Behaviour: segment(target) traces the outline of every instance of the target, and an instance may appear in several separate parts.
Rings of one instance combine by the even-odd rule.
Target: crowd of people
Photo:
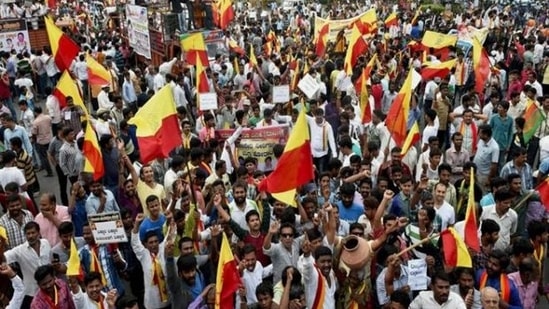
[[[61,76],[50,48],[1,54],[0,113],[3,148],[0,172],[0,282],[0,307],[41,309],[60,308],[262,308],[391,308],[533,309],[549,299],[549,287],[543,271],[547,254],[549,206],[541,190],[549,173],[549,51],[546,40],[547,8],[532,5],[466,4],[454,13],[456,6],[421,8],[418,3],[331,3],[327,6],[308,1],[268,7],[268,18],[250,18],[248,3],[239,10],[226,32],[227,42],[236,42],[245,53],[230,46],[230,55],[217,54],[205,70],[209,91],[217,93],[218,109],[202,111],[197,107],[196,70],[183,56],[164,60],[158,67],[143,61],[116,31],[102,29],[88,36],[89,27],[69,33],[82,48],[69,71],[89,111],[68,95],[62,105],[54,89]],[[295,206],[285,204],[259,184],[273,171],[260,165],[257,158],[243,156],[239,149],[244,131],[287,125],[290,135],[302,110],[306,116],[315,175],[311,182],[296,189]],[[167,157],[143,163],[140,154],[142,149],[132,117],[168,84],[172,91],[183,143]],[[375,6],[379,29],[365,40],[369,48],[357,58],[351,74],[345,67],[345,54],[351,43],[342,30],[321,55],[316,54],[315,16],[335,20],[351,18]],[[417,121],[420,125],[420,140],[403,153],[387,118],[410,69],[421,73],[424,66],[454,58],[458,60],[446,76],[423,80],[413,89],[409,104],[408,131]],[[443,53],[414,49],[426,30],[443,33],[469,26],[487,30],[483,45],[492,63],[490,77],[479,93],[472,50],[451,46]],[[478,234],[479,250],[467,247],[472,266],[456,266],[446,259],[439,233],[452,229],[463,239],[468,206],[473,204]],[[228,238],[241,280],[229,303],[216,303],[218,263],[223,235]],[[108,244],[96,243],[95,224],[87,216],[118,212],[128,241]],[[85,130],[92,128],[97,137],[105,171],[100,179],[85,172]],[[89,81],[86,53],[91,55],[112,75],[112,82],[94,90]],[[371,116],[365,123],[360,88],[354,86],[374,54],[377,58],[366,85]],[[309,96],[293,85],[307,74],[319,85],[317,92]],[[290,102],[273,104],[273,86],[291,85]],[[66,274],[75,246],[82,272],[77,276]],[[363,262],[349,265],[350,244],[359,244]],[[525,110],[533,103],[542,117],[536,124]],[[44,192],[40,181],[54,181],[57,192]],[[275,144],[271,158],[281,159],[285,145]],[[399,21],[388,26],[383,22],[396,9]],[[224,140],[215,131],[233,128],[232,135]],[[413,265],[424,264],[425,273],[419,275]],[[197,25],[184,21],[189,30]]]

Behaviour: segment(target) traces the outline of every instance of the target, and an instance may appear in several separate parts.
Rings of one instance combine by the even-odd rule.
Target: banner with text
[[[141,6],[126,4],[126,25],[128,36],[130,46],[133,47],[136,52],[137,53],[147,58],[147,59],[151,59],[151,51],[149,31],[148,27],[149,25],[147,8]]]
[[[24,19],[20,20],[0,20],[0,50],[5,52],[9,52],[12,50],[16,50],[18,54],[26,51],[30,52],[30,44],[26,21]]]
[[[97,244],[106,244],[124,242],[128,241],[124,228],[122,220],[119,212],[110,212],[108,213],[102,213],[98,214],[88,215],[88,219],[93,236]]]
[[[274,170],[277,162],[273,154],[273,146],[277,144],[285,145],[287,141],[289,132],[289,127],[286,125],[279,125],[277,126],[273,126],[243,130],[240,136],[240,142],[237,146],[237,155],[240,161],[248,157],[252,157],[258,160],[258,169],[266,172]],[[216,130],[216,134],[219,139],[224,140],[228,138],[234,133],[235,129],[223,129],[219,130]]]
[[[315,16],[314,24],[315,34],[315,40],[317,39],[318,33],[323,26],[327,23],[331,24],[329,25],[330,30],[328,36],[328,41],[335,42],[337,35],[341,30],[345,30],[345,34],[348,41],[350,38],[350,34],[351,30],[349,27],[352,23],[359,19],[368,12],[366,11],[359,15],[348,19],[336,20],[325,19],[317,16]]]

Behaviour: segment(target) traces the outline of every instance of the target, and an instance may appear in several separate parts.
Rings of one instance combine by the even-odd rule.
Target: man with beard
[[[327,246],[319,246],[314,253],[314,264],[311,255],[310,246],[304,246],[303,250],[305,258],[303,265],[303,280],[305,283],[305,296],[308,308],[335,308],[335,293],[338,287],[338,284],[332,267],[333,259],[332,251]],[[314,305],[318,303],[318,307]]]
[[[178,258],[176,264],[174,257],[174,242],[170,240],[166,243],[165,250],[165,258],[168,286],[172,295],[172,303],[180,305],[182,309],[186,307],[199,296],[203,289],[204,281],[200,273],[197,275],[197,261],[193,254],[187,255],[182,255]],[[193,295],[193,290],[198,284],[202,287],[197,294]]]
[[[62,280],[55,277],[53,267],[50,265],[44,265],[39,267],[34,274],[34,276],[29,277],[28,280],[34,277],[34,285],[38,285],[40,288],[32,300],[31,308],[36,309],[49,309],[53,308],[60,309],[80,309],[80,307],[76,307],[71,296],[71,293],[66,283]],[[23,304],[20,308],[30,308],[24,304]]]
[[[474,272],[472,268],[458,267],[455,271],[458,283],[451,286],[450,291],[460,295],[465,303],[468,309],[481,309],[480,296],[480,292],[474,288]]]
[[[450,291],[450,280],[447,274],[442,272],[438,272],[432,276],[431,285],[431,291],[422,291],[412,302],[409,307],[411,309],[432,309],[443,308],[464,309],[468,308],[458,293]]]
[[[115,288],[106,293],[102,292],[103,288],[101,274],[97,272],[89,272],[84,279],[84,285],[87,292],[83,292],[76,278],[72,277],[69,280],[70,287],[73,295],[73,300],[77,309],[114,308],[117,297],[117,292]]]
[[[123,208],[128,210],[130,212],[132,219],[136,220],[135,219],[139,213],[143,213],[143,209],[140,200],[137,195],[135,186],[132,180],[121,177],[122,183],[119,187],[119,192],[117,201],[121,209]]]
[[[491,287],[497,290],[501,296],[499,302],[500,308],[518,309],[522,307],[519,292],[515,285],[507,276],[504,271],[508,267],[510,260],[506,253],[501,250],[493,250],[490,254],[485,269],[478,270],[476,274],[476,280],[478,288],[481,290],[487,287]]]
[[[164,243],[160,243],[156,230],[148,231],[144,233],[143,244],[140,239],[140,226],[145,218],[145,214],[138,214],[135,221],[131,236],[131,244],[137,258],[140,262],[144,271],[143,277],[145,289],[144,300],[144,304],[146,308],[157,309],[170,307],[170,302],[166,277],[166,265],[164,265]],[[150,212],[153,213],[153,208]]]
[[[473,267],[475,271],[477,270],[486,268],[488,258],[494,246],[499,237],[500,225],[494,220],[490,219],[486,219],[481,221],[480,229],[481,231],[480,244],[480,251],[473,256]]]
[[[233,195],[234,201],[229,204],[229,209],[231,218],[239,225],[245,229],[248,230],[245,217],[248,212],[252,210],[259,211],[255,201],[246,198],[247,194],[247,189],[248,185],[243,181],[239,180],[233,186]]]
[[[26,239],[25,234],[22,229],[26,224],[33,221],[34,219],[32,215],[29,211],[22,208],[21,196],[17,193],[10,195],[7,199],[7,213],[0,217],[0,226],[5,227],[7,234],[8,242],[7,249],[11,249],[24,243]]]
[[[5,260],[7,264],[18,262],[23,276],[23,280],[25,287],[25,297],[23,303],[22,308],[28,308],[32,301],[38,290],[37,281],[33,279],[36,271],[39,267],[50,263],[51,248],[47,240],[40,238],[40,226],[35,222],[29,222],[24,227],[26,242],[4,253]]]
[[[69,259],[70,255],[71,242],[73,238],[74,238],[77,250],[81,248],[85,245],[85,240],[81,237],[74,237],[74,231],[74,227],[72,222],[62,222],[59,227],[58,230],[61,240],[59,243],[52,248],[52,257],[53,255],[52,263],[57,277],[66,280],[65,274],[67,270],[67,263]]]
[[[246,244],[250,244],[255,248],[255,252],[257,259],[263,267],[267,267],[270,263],[270,258],[263,253],[262,246],[266,235],[269,229],[271,213],[269,204],[267,200],[263,201],[262,221],[259,214],[255,209],[250,211],[245,215],[248,231],[235,222],[227,212],[221,207],[221,195],[217,194],[214,198],[214,204],[218,212],[220,217],[223,221],[228,222],[232,230],[237,237]],[[261,193],[263,198],[266,198],[265,193]],[[250,293],[254,293],[253,289]]]

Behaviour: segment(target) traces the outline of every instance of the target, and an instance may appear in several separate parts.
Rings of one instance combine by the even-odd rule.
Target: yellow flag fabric
[[[458,39],[457,35],[449,35],[436,32],[432,31],[426,31],[422,39],[421,43],[426,47],[437,49],[441,49],[442,48],[456,45]]]
[[[258,64],[255,54],[254,49],[252,44],[250,44],[250,63],[254,65],[255,66],[259,65]]]
[[[67,264],[67,268],[66,275],[69,276],[79,276],[81,273],[81,263],[80,259],[76,245],[74,238],[71,241],[69,258]]]

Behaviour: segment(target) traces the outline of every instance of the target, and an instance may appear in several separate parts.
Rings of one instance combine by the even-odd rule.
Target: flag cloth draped
[[[377,17],[376,10],[373,8],[366,12],[356,21],[350,26],[352,27],[356,25],[356,26],[361,34],[366,34],[373,33],[377,31]]]
[[[230,51],[231,51],[238,54],[243,55],[246,53],[244,49],[238,45],[238,44],[233,38],[229,39],[229,47]]]
[[[202,32],[193,33],[185,34],[181,37],[181,41],[180,43],[182,48],[185,53],[185,57],[188,63],[195,65],[197,64],[197,59],[200,58],[203,64],[209,63],[206,45],[203,36]]]
[[[407,123],[409,114],[411,95],[412,97],[412,89],[413,69],[410,69],[405,81],[396,97],[395,97],[387,115],[386,122],[387,127],[391,133],[391,136],[399,147],[403,145],[407,135]]]
[[[48,37],[52,52],[52,56],[58,69],[62,72],[70,69],[73,61],[77,56],[80,51],[80,47],[66,34],[61,31],[55,24],[53,20],[49,17],[45,17],[46,30],[48,35]]]
[[[440,233],[440,235],[444,249],[443,252],[446,265],[454,267],[465,267],[472,268],[472,262],[471,257],[464,242],[459,235],[452,226]],[[477,235],[475,231],[475,236]]]
[[[451,69],[456,65],[457,59],[453,59],[444,62],[438,63],[426,63],[425,65],[421,70],[421,75],[424,80],[430,80],[436,77],[443,79],[447,77],[450,73]]]
[[[362,36],[362,34],[358,28],[355,24],[352,29],[349,41],[349,45],[346,53],[345,60],[345,71],[348,75],[352,75],[353,68],[357,62],[358,58],[362,53],[366,51],[368,47]]]
[[[425,47],[436,49],[441,49],[446,47],[455,46],[458,39],[457,35],[451,35],[430,31],[426,31],[422,39],[421,44]]]
[[[79,89],[75,82],[71,77],[69,71],[64,71],[57,84],[55,90],[54,88],[53,94],[59,101],[61,110],[62,109],[67,106],[66,97],[72,97],[74,104],[82,107],[85,111],[87,110],[82,100],[82,97]]]
[[[474,190],[475,186],[475,175],[474,170],[475,169],[471,168],[470,175],[469,189],[468,196],[468,201],[465,220],[464,231],[464,240],[466,245],[470,248],[476,252],[480,252],[480,245],[478,235],[477,236],[478,230],[476,215],[476,211],[475,194]]]
[[[81,266],[81,261],[78,252],[76,244],[74,238],[71,241],[70,249],[69,258],[67,262],[67,266],[66,275],[69,276],[78,276],[80,280],[82,280],[84,275],[83,270]]]
[[[475,81],[475,89],[477,93],[483,93],[485,85],[489,77],[491,64],[487,54],[481,43],[480,43],[476,37],[473,37],[472,41],[473,57],[473,62]]]
[[[219,26],[221,29],[225,30],[233,20],[235,16],[233,6],[233,2],[230,0],[221,0],[219,4],[220,15]]]
[[[406,155],[409,149],[420,140],[420,136],[419,127],[417,121],[415,121],[407,135],[403,145],[402,147],[401,154],[402,156]]]
[[[397,26],[398,24],[398,17],[396,12],[392,12],[385,20],[384,23],[386,28],[390,28],[392,26]]]
[[[216,278],[215,308],[218,309],[234,309],[234,300],[233,302],[234,293],[238,290],[241,283],[236,261],[231,250],[229,242],[225,233],[222,233],[222,242],[220,251]]]
[[[249,61],[251,65],[255,66],[259,65],[258,64],[255,54],[254,49],[252,44],[250,44],[250,52]]]
[[[548,211],[549,209],[549,177],[546,177],[536,188],[539,194],[542,203]]]
[[[314,178],[313,164],[310,143],[309,129],[305,113],[305,109],[302,109],[300,113],[283,152],[273,172],[259,184],[259,190],[269,192],[278,200],[289,205],[295,205],[295,196],[296,188],[306,184]]]
[[[104,166],[101,149],[98,143],[97,135],[91,124],[89,117],[87,117],[86,127],[85,130],[83,147],[82,151],[85,158],[84,172],[90,173],[93,175],[93,179],[97,180],[103,177],[105,171]]]
[[[323,57],[326,51],[327,43],[328,36],[330,31],[330,23],[325,23],[320,29],[320,30],[317,37],[316,44],[315,52],[318,57]]]
[[[107,84],[111,84],[112,80],[112,77],[109,71],[103,66],[96,61],[93,57],[86,53],[86,60],[88,76],[88,82],[92,85],[97,85],[101,86]]]
[[[157,158],[167,158],[172,150],[182,144],[181,132],[178,120],[174,101],[171,86],[168,84],[155,94],[127,123],[137,125],[136,134],[138,141],[141,157],[141,161],[145,164]]]
[[[545,117],[536,104],[533,100],[528,100],[524,114],[522,117],[527,120],[525,124],[523,133],[524,141],[527,145],[528,143],[545,119]]]

